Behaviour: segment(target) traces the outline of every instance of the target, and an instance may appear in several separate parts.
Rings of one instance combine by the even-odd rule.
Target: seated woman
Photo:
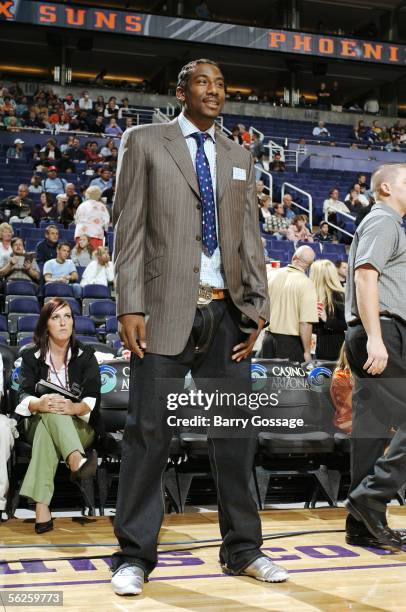
[[[85,267],[89,265],[92,260],[93,250],[89,242],[88,236],[84,234],[79,238],[78,242],[72,250],[71,255],[72,260],[76,266]]]
[[[94,475],[97,468],[97,456],[94,450],[87,460],[85,451],[94,441],[101,428],[99,412],[101,382],[99,369],[92,347],[77,342],[74,331],[74,319],[70,305],[62,299],[54,298],[43,306],[34,334],[35,347],[29,347],[23,351],[19,378],[20,382],[19,403],[14,412],[27,417],[23,427],[27,439],[32,445],[32,457],[19,494],[32,499],[36,502],[35,533],[43,533],[54,528],[49,507],[54,491],[54,478],[61,456],[71,471],[71,480],[77,483]],[[36,384],[41,378],[67,390],[72,390],[73,386],[81,389],[80,400],[73,402],[57,393],[51,393],[37,397]]]
[[[312,235],[310,231],[306,226],[307,221],[307,217],[304,215],[296,215],[293,219],[291,224],[288,228],[286,235],[286,238],[291,241],[301,241],[314,242]]]
[[[110,260],[109,252],[107,247],[101,246],[95,249],[94,254],[94,259],[85,269],[80,283],[82,287],[91,284],[98,284],[107,286],[114,281],[114,269],[113,264]]]
[[[58,220],[58,211],[56,205],[53,200],[53,195],[50,193],[42,192],[40,196],[40,203],[38,207],[34,209],[33,214],[34,221],[38,223],[44,219]]]

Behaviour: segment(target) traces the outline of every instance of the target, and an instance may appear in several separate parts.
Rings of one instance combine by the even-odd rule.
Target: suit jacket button
[[[201,241],[201,236],[197,235],[196,238],[197,241]]]
[[[201,208],[201,204],[197,204],[196,207],[199,211]]]
[[[199,272],[199,267],[195,266],[193,269],[194,272],[197,273]]]

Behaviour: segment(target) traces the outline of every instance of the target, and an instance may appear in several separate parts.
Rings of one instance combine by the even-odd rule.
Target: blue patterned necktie
[[[216,219],[214,194],[209,162],[204,149],[204,141],[211,136],[208,133],[196,132],[190,135],[197,141],[197,150],[195,162],[196,172],[198,180],[202,206],[202,238],[203,250],[207,256],[212,256],[218,245],[216,229]]]

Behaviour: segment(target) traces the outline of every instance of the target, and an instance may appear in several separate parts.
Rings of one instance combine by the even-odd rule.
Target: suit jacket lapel
[[[164,145],[194,192],[200,199],[200,194],[197,177],[189,151],[177,120],[177,118],[168,125],[167,133],[165,135],[165,140]]]
[[[231,147],[224,136],[217,131],[216,136],[217,162],[217,201],[219,205],[225,192],[228,182],[231,180],[233,163],[229,153]]]

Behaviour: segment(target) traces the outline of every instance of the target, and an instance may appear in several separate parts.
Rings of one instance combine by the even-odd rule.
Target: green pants
[[[32,445],[32,457],[21,488],[20,494],[37,502],[49,505],[54,492],[54,479],[60,458],[66,459],[74,451],[78,451],[84,455],[84,449],[90,446],[95,436],[93,428],[81,419],[67,415],[60,415],[52,413],[39,413],[27,419],[25,425],[25,433],[27,441]]]

